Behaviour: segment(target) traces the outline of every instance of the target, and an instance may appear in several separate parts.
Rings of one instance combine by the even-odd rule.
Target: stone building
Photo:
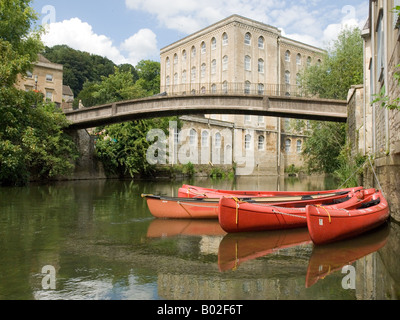
[[[73,94],[69,87],[63,85],[63,65],[52,63],[42,55],[39,54],[37,62],[33,64],[33,69],[24,75],[20,75],[17,80],[16,87],[21,90],[41,92],[46,100],[56,103],[59,107],[68,107],[66,99],[73,99]]]
[[[301,70],[309,65],[321,62],[325,52],[321,49],[283,37],[279,29],[238,15],[234,15],[161,49],[161,92],[165,92],[169,95],[195,94],[286,95],[302,95],[298,80]],[[223,144],[223,148],[231,150],[233,162],[241,166],[237,158],[244,157],[252,163],[253,171],[244,170],[242,174],[282,174],[288,165],[302,166],[302,161],[300,155],[305,136],[283,128],[288,120],[259,116],[229,115],[205,115],[203,119],[191,117],[185,120],[185,128],[192,128],[192,143],[194,138],[199,148],[206,147],[206,137],[214,124],[218,122],[218,128],[231,128],[232,141]],[[218,132],[216,137],[210,137],[210,143],[220,143]],[[203,163],[199,154],[197,163]],[[207,122],[208,129],[204,129],[204,121]],[[218,160],[217,163],[230,165]],[[248,154],[249,150],[253,151],[249,158]]]
[[[352,145],[352,151],[354,155],[359,154],[370,157],[373,168],[370,164],[364,171],[364,185],[382,188],[390,204],[393,218],[400,222],[400,111],[383,107],[381,101],[374,102],[381,94],[393,101],[400,96],[400,86],[398,80],[394,78],[395,73],[400,71],[400,44],[399,13],[393,10],[400,2],[396,0],[370,0],[370,7],[369,18],[362,32],[364,43],[364,85],[354,86],[349,94],[349,134]]]

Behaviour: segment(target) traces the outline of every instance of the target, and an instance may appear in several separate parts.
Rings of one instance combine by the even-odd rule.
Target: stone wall
[[[368,160],[365,166],[361,183],[364,187],[382,189],[390,205],[392,218],[400,222],[400,154],[396,147],[400,142],[399,136],[400,132],[400,126],[399,111],[390,111],[378,106],[375,111],[376,153],[372,156],[371,165]],[[371,132],[370,123],[368,120],[368,108],[372,107],[368,105],[364,112],[363,86],[353,86],[349,93],[348,106],[348,138],[351,145],[352,156],[359,154],[370,156],[369,150],[373,150],[369,143],[369,139],[364,134],[364,132]],[[388,151],[386,148],[386,135],[389,134],[390,142]],[[389,123],[389,130],[386,130],[386,114],[388,115]],[[366,125],[366,131],[363,129]],[[367,138],[367,143],[364,142]]]

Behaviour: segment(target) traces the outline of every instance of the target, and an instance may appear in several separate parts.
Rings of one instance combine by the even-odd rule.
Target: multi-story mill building
[[[168,46],[161,50],[161,92],[165,92],[169,95],[196,94],[249,94],[272,95],[301,95],[299,80],[301,70],[309,65],[320,63],[326,51],[321,49],[284,37],[279,29],[238,15],[233,15]],[[212,145],[221,145],[223,158],[235,161],[235,157],[226,157],[226,152],[233,152],[241,146],[240,154],[246,153],[246,149],[254,148],[254,167],[253,174],[281,174],[285,167],[291,165],[302,166],[300,154],[305,136],[288,130],[288,120],[269,117],[234,115],[207,115],[203,117],[183,117],[186,127],[191,127],[191,138],[200,149]],[[241,140],[243,143],[232,145],[232,139],[221,140],[219,131],[233,130],[233,140]],[[211,151],[209,158],[210,162],[218,164],[230,164],[214,158]],[[206,162],[207,157],[198,152],[198,163]]]

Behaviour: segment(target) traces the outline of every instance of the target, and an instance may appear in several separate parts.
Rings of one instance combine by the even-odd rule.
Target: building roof
[[[69,87],[71,86],[63,85],[63,95],[74,96],[74,94],[71,88]]]
[[[235,14],[211,25],[196,32],[161,49],[161,54],[172,49],[173,48],[191,41],[199,37],[218,29],[226,25],[233,23],[242,23],[259,29],[263,31],[272,33],[283,40],[294,44],[312,48],[322,52],[326,52],[323,49],[310,45],[285,37],[281,35],[281,30],[276,27],[257,21],[242,16]]]

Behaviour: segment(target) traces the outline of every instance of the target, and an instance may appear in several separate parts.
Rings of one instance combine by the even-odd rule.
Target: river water
[[[315,177],[300,179],[287,179],[272,177],[246,177],[233,180],[158,181],[154,182],[104,181],[62,182],[44,186],[34,185],[23,188],[0,188],[0,300],[51,300],[55,299],[128,300],[325,300],[339,299],[343,300],[398,299],[400,295],[400,227],[394,222],[358,238],[323,247],[314,247],[309,238],[307,229],[227,235],[219,226],[218,221],[191,221],[157,220],[152,217],[141,193],[175,196],[181,183],[189,183],[209,187],[242,190],[310,190],[333,189],[337,187],[332,180]]]

